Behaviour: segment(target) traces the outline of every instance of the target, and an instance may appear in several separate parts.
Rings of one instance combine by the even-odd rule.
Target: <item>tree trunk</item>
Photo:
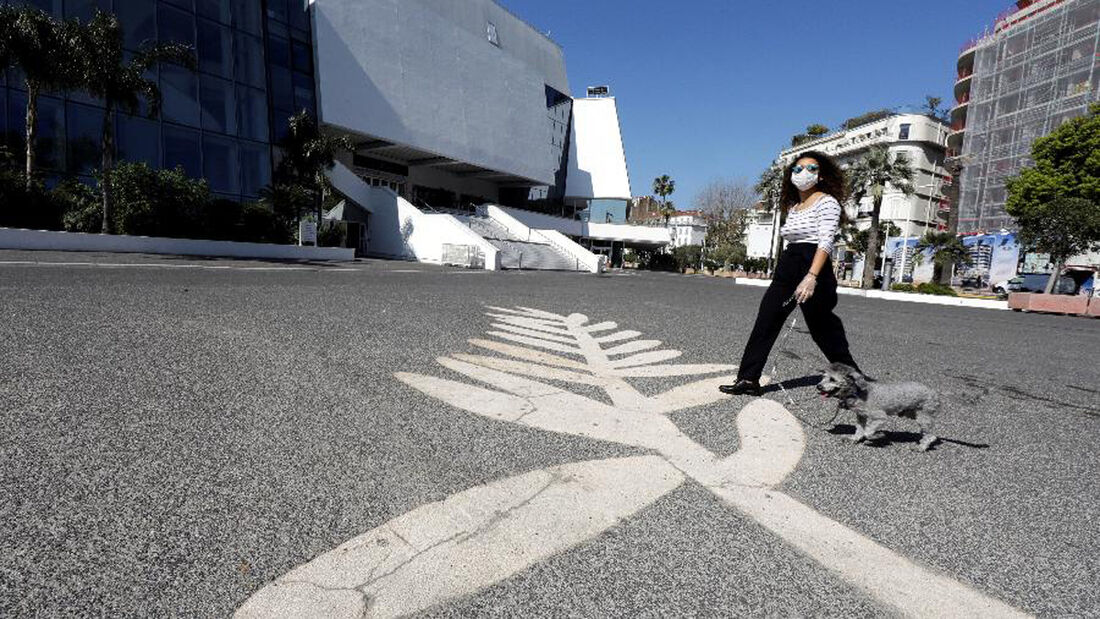
[[[871,227],[868,233],[868,240],[865,255],[865,259],[862,288],[867,289],[873,288],[874,284],[874,274],[879,252],[879,234],[880,212],[882,201],[882,197],[875,197],[871,217]]]
[[[1065,261],[1066,260],[1059,258],[1052,257],[1055,267],[1053,272],[1047,282],[1044,292],[1046,294],[1052,294],[1056,286],[1058,280],[1064,267]]]
[[[315,212],[318,240],[319,240],[322,223],[324,205],[326,198],[326,185],[321,181],[319,189],[319,199],[316,205],[316,214]],[[319,246],[319,241],[315,245]]]
[[[110,235],[111,229],[111,191],[110,178],[113,167],[113,153],[114,149],[113,138],[113,125],[111,121],[113,114],[113,106],[108,103],[104,116],[101,137],[101,175],[100,186],[102,197],[102,222],[101,233]]]
[[[956,161],[950,160],[945,163],[948,172],[952,177],[952,183],[945,196],[949,203],[947,230],[954,239],[958,233],[959,205],[959,199],[961,192],[961,180],[962,166]],[[954,272],[955,262],[954,254],[947,259],[940,272],[940,277],[936,280],[947,287],[951,285]]]
[[[27,102],[25,132],[26,137],[25,164],[25,186],[28,192],[33,188],[33,177],[35,169],[35,149],[38,112],[37,108],[38,98],[38,88],[33,82],[27,81]]]

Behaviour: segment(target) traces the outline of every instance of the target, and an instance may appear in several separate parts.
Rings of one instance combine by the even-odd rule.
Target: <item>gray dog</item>
[[[834,363],[827,368],[821,381],[816,388],[824,397],[837,397],[841,407],[855,412],[857,423],[853,442],[880,439],[879,429],[889,416],[915,419],[921,429],[922,437],[917,446],[920,451],[927,451],[939,438],[932,433],[935,418],[940,402],[939,393],[922,384],[913,382],[895,383],[881,383],[869,381],[863,374],[851,367],[840,363]]]

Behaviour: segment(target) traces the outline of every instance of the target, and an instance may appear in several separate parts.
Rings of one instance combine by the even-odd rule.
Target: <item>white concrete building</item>
[[[668,247],[672,249],[683,246],[694,245],[703,245],[707,232],[708,225],[702,214],[698,211],[678,211],[669,218],[667,225],[671,235],[671,241]]]
[[[888,188],[884,196],[881,212],[882,221],[891,221],[902,230],[902,235],[913,237],[922,236],[927,229],[935,230],[941,223],[938,217],[939,204],[943,197],[944,180],[947,176],[944,163],[949,126],[921,114],[899,114],[846,130],[833,133],[781,152],[780,159],[787,164],[802,151],[817,150],[834,157],[843,168],[852,164],[872,147],[882,145],[887,146],[892,156],[904,153],[909,159],[916,173],[913,182],[915,194],[908,197],[895,188]],[[860,229],[869,228],[873,199],[868,196],[848,214],[857,215],[856,222]]]
[[[330,0],[312,3],[318,115],[325,126],[352,138],[356,152],[342,159],[332,176],[336,190],[348,199],[330,217],[353,222],[362,230],[361,253],[436,262],[474,263],[489,268],[579,268],[598,271],[598,262],[616,262],[627,245],[651,249],[669,243],[668,231],[634,230],[637,226],[580,224],[574,216],[594,201],[630,200],[630,183],[614,97],[572,98],[561,47],[493,0]]]

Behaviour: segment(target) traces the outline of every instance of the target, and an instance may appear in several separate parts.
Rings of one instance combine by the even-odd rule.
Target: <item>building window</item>
[[[234,25],[240,29],[255,34],[261,33],[261,13],[260,0],[232,0],[232,16]],[[223,5],[226,0],[222,0]]]
[[[110,10],[110,4],[109,0],[70,0],[65,3],[65,17],[70,18],[75,17],[83,21],[91,20],[97,8],[106,11]]]
[[[240,147],[240,164],[242,184],[241,190],[244,195],[250,197],[257,196],[262,188],[270,183],[271,177],[271,165],[270,152],[267,146],[255,144],[242,143]]]
[[[161,68],[161,88],[163,96],[163,115],[165,119],[175,122],[192,126],[199,126],[198,83],[196,75],[186,68],[173,65],[167,65]]]
[[[231,33],[229,29],[214,22],[198,20],[198,53],[199,67],[201,71],[227,77],[233,77]]]
[[[161,5],[158,15],[159,41],[166,43],[174,42],[195,47],[195,17],[188,12]]]
[[[189,177],[196,178],[202,178],[202,173],[199,132],[179,127],[165,125],[163,131],[164,159],[164,167],[170,169],[180,166]]]
[[[132,117],[120,114],[117,123],[117,136],[118,158],[122,160],[147,163],[150,167],[158,168],[160,164],[160,126],[158,122],[139,117]]]
[[[204,129],[232,135],[237,134],[235,102],[236,98],[232,82],[209,76],[201,76],[201,101],[202,125]]]
[[[256,37],[242,33],[236,33],[236,77],[238,81],[254,86],[264,86],[266,82],[266,71],[264,63],[262,40]]]
[[[500,48],[499,34],[498,33],[497,27],[493,22],[488,22],[487,27],[487,37],[490,43]]]
[[[143,41],[156,39],[155,3],[149,2],[119,2],[115,10],[123,28],[125,37],[124,42],[127,49],[137,49]]]
[[[268,116],[267,100],[263,91],[237,85],[237,107],[239,114],[239,132],[241,136],[256,140],[265,141],[269,139]]]
[[[901,124],[899,134],[899,140],[907,140],[909,139],[911,124]]]
[[[217,20],[225,24],[231,23],[230,4],[227,0],[197,0],[197,4],[196,8],[198,14]]]
[[[91,174],[96,168],[100,162],[101,157],[100,148],[103,118],[104,110],[70,102],[67,106],[67,126],[66,137],[67,141],[68,171],[75,174]]]
[[[285,23],[288,21],[288,13],[286,0],[269,0],[267,3],[267,14],[270,19]]]
[[[238,151],[237,144],[230,140],[206,134],[203,138],[203,159],[204,175],[213,191],[225,193],[239,193],[240,187],[238,171]]]
[[[291,64],[290,59],[290,44],[287,38],[274,34],[270,34],[268,38],[268,60],[272,65],[285,68],[290,68]]]

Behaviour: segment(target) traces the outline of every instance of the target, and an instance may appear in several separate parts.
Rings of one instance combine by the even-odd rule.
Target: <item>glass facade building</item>
[[[182,167],[190,177],[206,179],[216,196],[238,200],[254,199],[271,180],[278,149],[273,147],[287,132],[287,118],[303,108],[316,116],[312,32],[309,10],[303,0],[35,0],[26,2],[61,17],[90,18],[96,9],[115,12],[124,28],[126,50],[134,52],[146,41],[177,42],[193,46],[198,63],[197,71],[166,63],[153,69],[149,77],[157,80],[164,99],[158,119],[117,113],[115,117],[117,160],[142,161],[159,168]],[[100,133],[104,110],[98,102],[77,91],[40,96],[38,130],[39,165],[52,180],[72,175],[89,181],[99,163]],[[23,148],[26,96],[18,74],[9,73],[0,92],[0,100],[6,113],[0,119],[0,128],[10,149],[17,152]]]

